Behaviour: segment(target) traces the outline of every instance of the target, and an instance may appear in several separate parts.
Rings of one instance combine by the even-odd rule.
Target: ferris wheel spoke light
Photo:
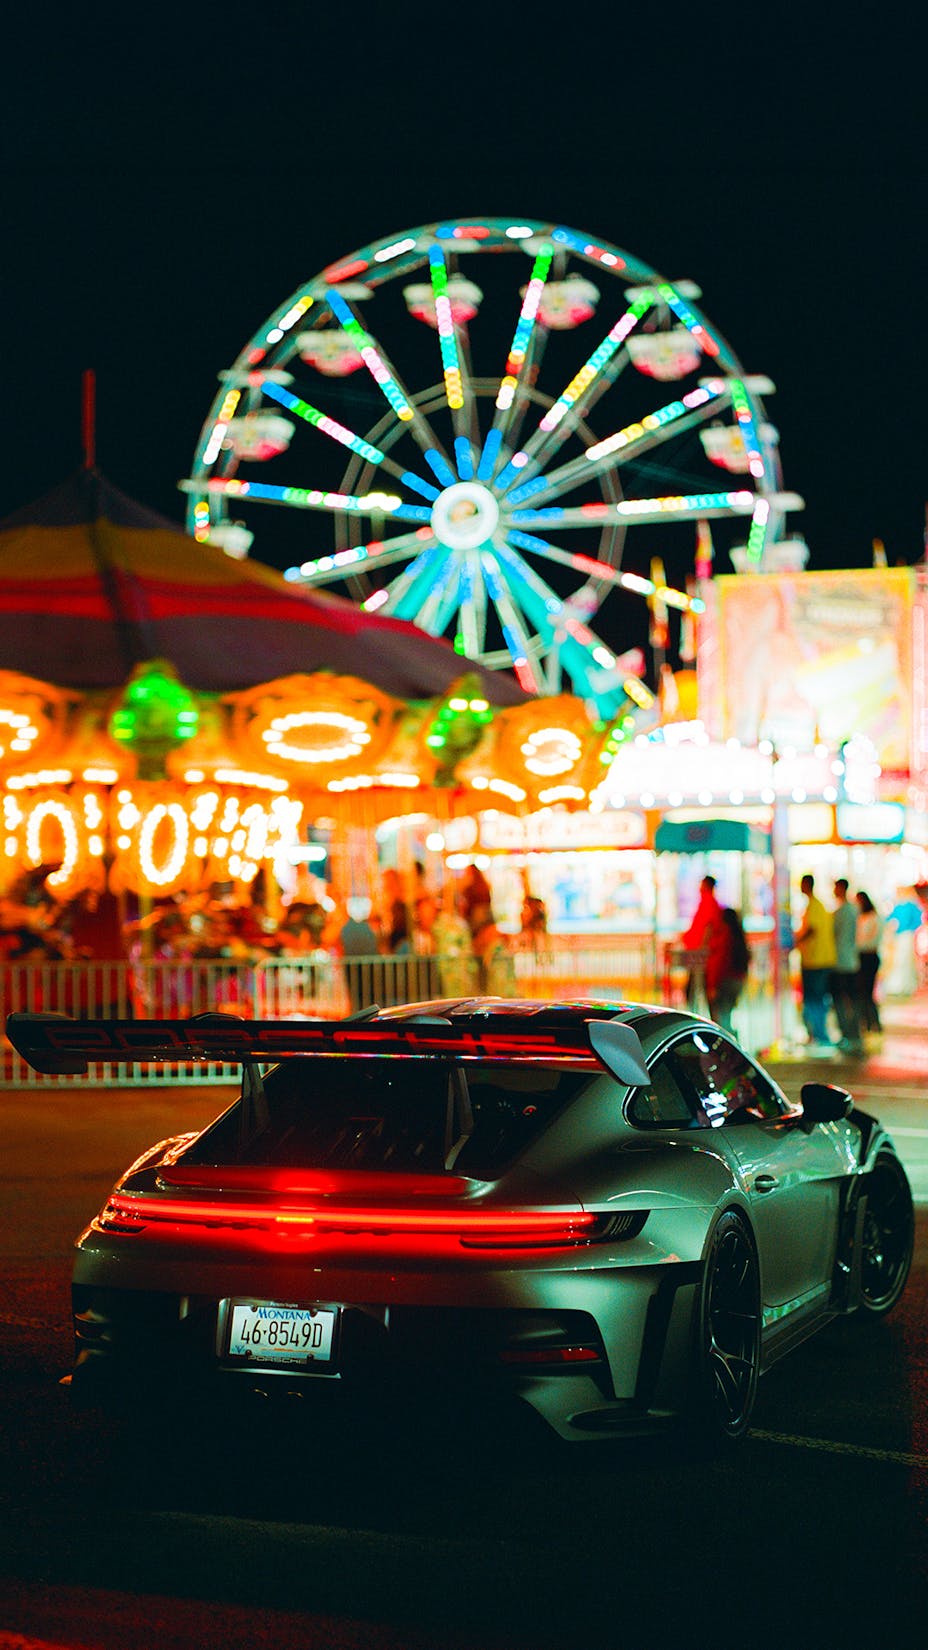
[[[680,611],[705,612],[705,604],[702,599],[669,587],[658,587],[652,580],[640,575],[615,568],[609,564],[583,554],[567,552],[539,537],[511,529],[508,536],[510,544],[546,559],[570,567],[580,574],[647,597],[656,596]]]
[[[548,433],[554,430],[566,414],[585,394],[618,349],[650,307],[650,297],[642,297],[631,305],[540,421],[538,433]]]
[[[264,383],[263,388],[265,394],[311,425],[318,428],[333,439],[370,462],[379,465],[385,461],[385,453],[331,418],[284,387],[273,383]]]
[[[524,377],[537,324],[539,307],[554,255],[553,248],[545,243],[537,251],[529,281],[524,291],[522,304],[496,399],[492,433],[496,438],[492,453],[493,469],[501,445],[509,428],[519,387]],[[484,451],[489,451],[490,441],[488,436]],[[487,479],[492,478],[492,468]]]
[[[397,497],[383,493],[375,493],[359,496],[301,488],[279,486],[243,480],[211,478],[204,483],[185,481],[179,485],[183,491],[204,489],[212,494],[312,510],[341,511],[356,514],[384,514],[396,519],[422,523],[430,521],[430,512],[425,506],[405,505]]]
[[[453,557],[447,556],[438,569],[420,609],[417,621],[421,627],[434,633],[442,634],[447,625],[454,610],[458,579],[458,565]]]
[[[446,548],[435,541],[422,551],[388,587],[389,599],[384,605],[387,612],[399,617],[409,618],[414,617],[420,606],[424,587],[426,592],[430,587],[436,565],[447,557]]]
[[[346,334],[355,341],[359,354],[396,415],[403,423],[412,421],[415,415],[412,407],[365,330],[344,297],[333,288],[326,290],[326,299],[333,314]]]
[[[482,553],[483,568],[488,590],[499,617],[502,630],[518,678],[522,686],[532,693],[543,692],[543,683],[537,674],[531,655],[531,642],[515,601],[494,554],[485,549]]]
[[[505,492],[515,478],[521,475],[530,460],[530,456],[527,451],[519,451],[514,453],[496,479],[495,486],[500,493]]]
[[[448,275],[442,248],[436,244],[429,249],[429,269],[435,304],[435,309],[447,403],[452,413],[459,413],[465,406],[463,374],[457,344],[456,331],[448,289]]]
[[[486,587],[478,551],[471,550],[466,553],[462,578],[461,631],[464,653],[471,658],[479,658],[485,649],[486,637]]]
[[[561,663],[567,665],[570,661],[570,645],[558,651],[558,657],[554,658],[555,618],[562,604],[552,591],[528,569],[530,577],[526,577],[520,559],[505,543],[495,545],[500,565],[500,572],[510,585],[518,588],[520,604],[532,627],[538,634],[546,651],[552,656],[553,678],[547,685],[547,691],[555,691]]]
[[[383,541],[371,541],[366,544],[347,548],[288,569],[283,576],[291,582],[325,583],[363,570],[372,563],[382,566],[406,557],[412,548],[421,549],[423,538],[432,539],[431,528],[423,528],[414,533],[398,535],[394,538]]]
[[[522,594],[521,604],[536,629],[550,631],[564,602],[524,559],[512,543],[511,535],[506,539],[495,540],[494,545],[503,570],[518,583]]]
[[[580,406],[621,345],[651,306],[652,298],[645,294],[630,305],[540,421],[537,428],[520,453],[515,455],[498,479],[499,489],[504,490],[529,466],[536,469],[544,452],[550,448],[553,437],[568,414],[572,414],[558,438],[558,446],[569,432],[580,411]]]
[[[642,499],[625,499],[615,503],[590,503],[570,508],[546,507],[535,510],[513,510],[508,518],[519,527],[552,527],[567,529],[588,527],[595,522],[605,522],[616,516],[629,522],[667,519],[668,515],[680,520],[696,515],[750,514],[754,508],[756,495],[746,490],[732,492],[666,496]]]
[[[487,434],[477,467],[476,474],[477,480],[486,483],[492,481],[503,438],[503,430],[493,427]]]
[[[720,345],[704,325],[694,314],[676,289],[668,283],[660,282],[656,288],[658,294],[693,336],[703,353],[714,358],[720,354]]]
[[[506,364],[504,375],[497,398],[496,407],[498,411],[506,411],[511,404],[516,385],[528,354],[531,338],[536,326],[539,305],[553,258],[553,250],[546,246],[536,255],[531,276],[525,290],[521,309]]]
[[[399,471],[399,479],[411,490],[416,492],[421,496],[431,501],[437,500],[440,491],[430,483],[407,470]]]
[[[734,378],[731,382],[732,404],[740,432],[748,457],[748,467],[751,475],[758,480],[763,480],[767,472],[748,396],[743,382]]]
[[[757,567],[761,564],[765,550],[770,511],[769,501],[765,498],[760,498],[755,503],[751,527],[748,534],[746,552],[747,562]]]
[[[680,399],[666,404],[587,449],[584,455],[585,462],[595,464],[619,451],[641,445],[647,437],[653,437],[668,426],[705,407],[715,404],[727,394],[727,384],[721,380],[715,380],[713,386],[701,386]]]
[[[434,633],[440,635],[445,634],[459,605],[460,597],[461,565],[458,560],[449,558],[447,565],[447,576],[444,569],[440,575],[436,590]],[[431,602],[431,595],[426,601]]]
[[[554,470],[533,477],[508,492],[507,501],[510,505],[519,504],[531,497],[555,498],[571,490],[581,478],[585,481],[614,468],[615,454],[624,453],[625,459],[638,457],[653,446],[669,439],[709,414],[728,393],[727,383],[716,379],[714,388],[700,387],[681,399],[668,404],[588,448],[583,455]]]
[[[445,487],[454,485],[459,478],[453,470],[442,452],[436,448],[430,448],[424,452],[424,457],[438,480]]]
[[[458,475],[461,481],[470,481],[475,477],[475,470],[473,453],[469,439],[463,435],[458,435],[455,439],[454,446]]]

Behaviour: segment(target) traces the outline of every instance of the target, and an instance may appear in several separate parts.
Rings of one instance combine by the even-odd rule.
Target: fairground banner
[[[734,738],[751,745],[768,738],[780,749],[807,749],[818,740],[836,748],[855,735],[871,742],[885,774],[910,769],[912,682],[912,620],[916,570],[904,567],[793,574],[722,575],[704,585],[709,607],[701,626],[698,666],[700,715],[716,738]]]

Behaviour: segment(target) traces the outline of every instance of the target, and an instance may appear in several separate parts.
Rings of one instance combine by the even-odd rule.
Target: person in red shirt
[[[700,950],[705,946],[707,931],[711,925],[717,922],[721,915],[721,907],[715,893],[716,879],[710,875],[705,875],[701,881],[699,902],[689,927],[681,937],[680,944],[686,950]]]
[[[710,875],[706,875],[701,879],[699,900],[690,925],[680,938],[679,944],[684,951],[700,954],[691,961],[686,984],[686,1002],[690,1008],[698,1007],[706,983],[705,971],[710,930],[717,930],[721,925],[721,907],[715,893],[716,879]]]

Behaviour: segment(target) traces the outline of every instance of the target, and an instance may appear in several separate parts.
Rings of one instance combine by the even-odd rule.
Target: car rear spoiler
[[[563,1063],[597,1059],[622,1082],[632,1085],[649,1080],[640,1041],[632,1026],[616,1020],[587,1020],[547,1027],[540,1023],[514,1025],[511,1017],[489,1015],[476,1026],[473,1018],[454,1020],[431,1015],[393,1019],[360,1016],[343,1020],[245,1020],[218,1012],[180,1020],[77,1020],[65,1015],[16,1012],[7,1017],[6,1034],[15,1051],[38,1073],[53,1075],[85,1075],[90,1063],[172,1063],[267,1064],[283,1058],[325,1054],[408,1056],[455,1054],[462,1058]]]

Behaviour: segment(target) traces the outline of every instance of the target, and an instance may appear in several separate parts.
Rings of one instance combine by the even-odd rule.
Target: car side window
[[[715,1127],[753,1121],[776,1119],[785,1114],[785,1104],[774,1086],[746,1055],[723,1037],[699,1030],[674,1045],[672,1058],[682,1078],[694,1088],[709,1125]]]
[[[682,1085],[669,1060],[665,1057],[656,1062],[651,1071],[650,1086],[633,1090],[628,1109],[629,1121],[640,1127],[688,1127],[699,1126],[700,1120],[696,1115],[692,1097]],[[702,1127],[707,1121],[702,1119]]]

